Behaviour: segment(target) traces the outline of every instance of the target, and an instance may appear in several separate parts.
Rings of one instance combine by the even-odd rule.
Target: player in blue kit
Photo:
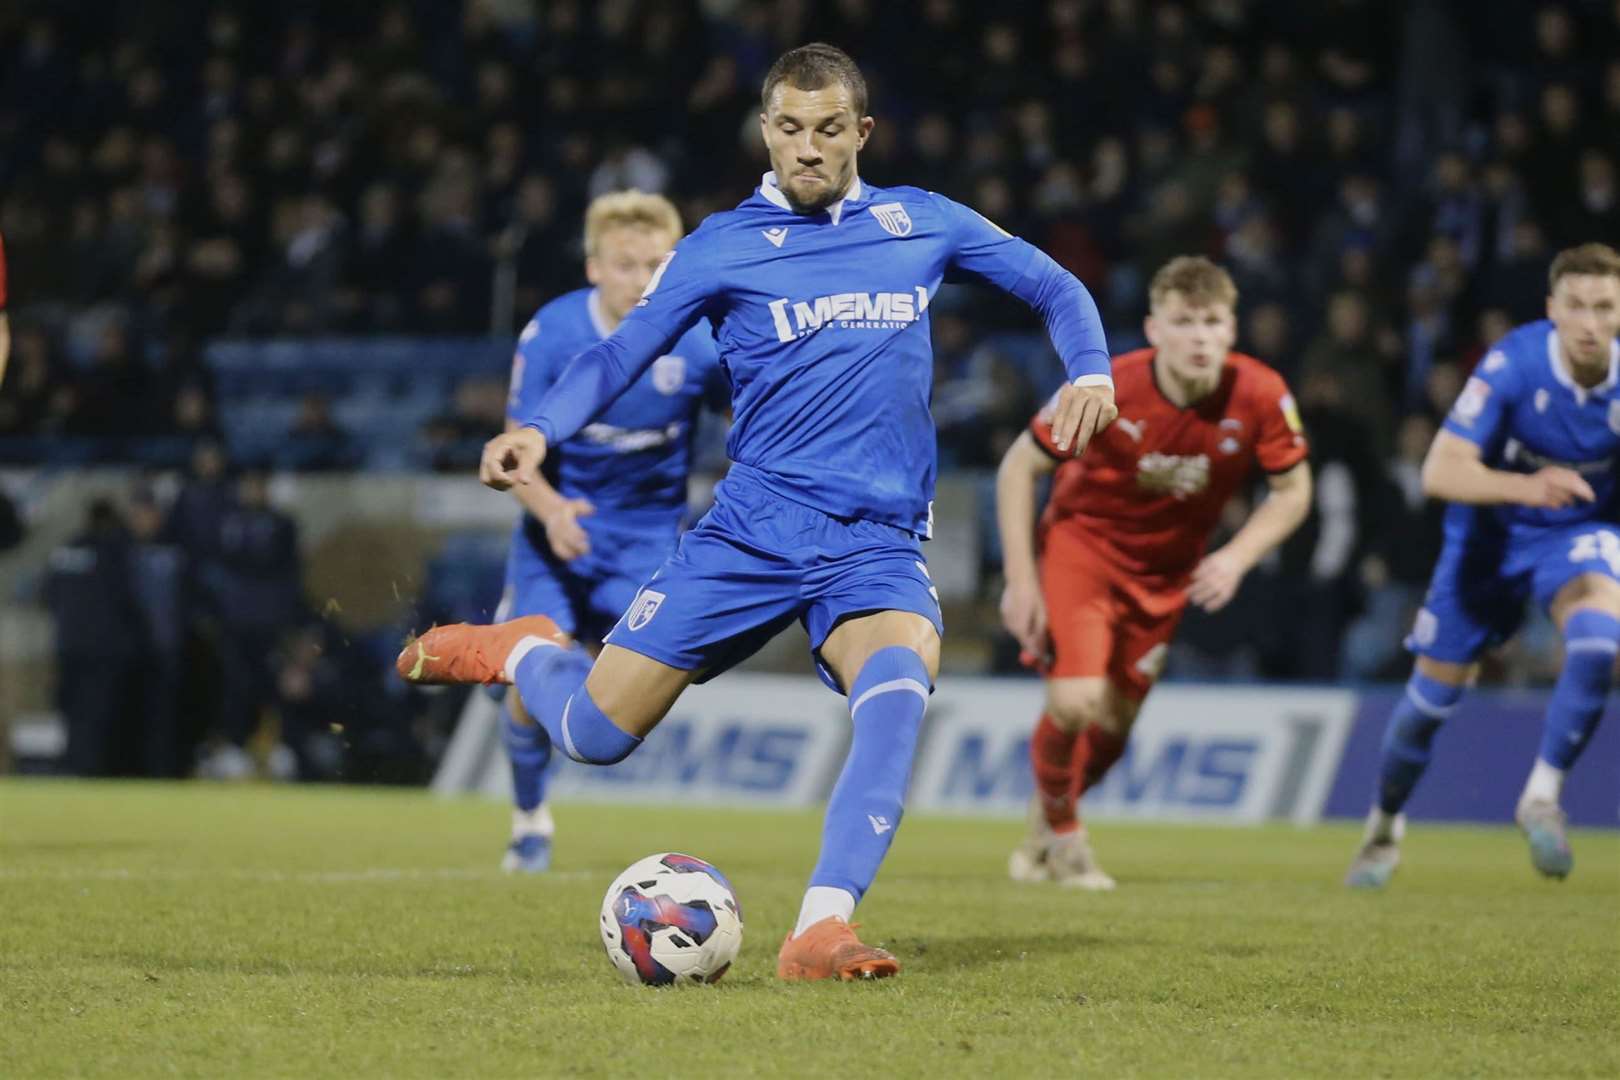
[[[1415,670],[1385,730],[1379,787],[1365,837],[1345,880],[1350,887],[1382,888],[1398,865],[1404,804],[1428,763],[1437,730],[1456,707],[1478,654],[1512,636],[1522,618],[1527,597],[1546,609],[1564,637],[1565,661],[1548,706],[1540,750],[1515,811],[1538,872],[1563,879],[1574,865],[1559,804],[1564,775],[1577,759],[1601,718],[1620,644],[1620,530],[1612,524],[1620,427],[1620,254],[1599,243],[1560,252],[1551,265],[1548,319],[1519,327],[1496,344],[1462,390],[1423,464],[1425,493],[1448,501],[1444,547],[1407,645],[1417,656]]]
[[[543,614],[574,640],[598,643],[635,597],[637,589],[673,553],[685,509],[694,425],[705,401],[724,410],[730,393],[706,322],[688,330],[591,424],[548,454],[544,476],[512,489],[525,511],[514,529],[497,621]],[[600,196],[591,202],[585,218],[585,270],[592,287],[573,291],[543,306],[523,329],[514,358],[508,410],[509,431],[533,412],[571,359],[611,335],[683,232],[677,209],[662,196],[630,191]],[[549,866],[553,824],[544,796],[552,741],[530,716],[518,692],[505,695],[502,732],[512,769],[515,804],[511,838],[502,866],[508,871],[542,872]]]
[[[777,974],[786,979],[882,977],[899,970],[893,955],[858,941],[848,921],[876,874],[899,824],[923,714],[937,671],[942,619],[919,542],[929,535],[937,448],[928,404],[933,369],[927,308],[943,280],[982,280],[1022,298],[1040,313],[1069,374],[1053,415],[1056,447],[1076,453],[1115,416],[1107,346],[1093,300],[1077,280],[1042,253],[959,204],[916,188],[875,188],[857,177],[857,155],[873,129],[863,77],[848,55],[819,43],[787,52],[763,82],[761,125],[773,170],[737,209],[712,216],[674,249],[615,334],[574,361],[523,426],[488,443],[482,480],[499,489],[532,483],[550,447],[573,436],[697,319],[709,316],[733,387],[732,468],[716,492],[716,503],[651,579],[609,635],[594,665],[540,619],[433,629],[401,654],[399,670],[418,681],[513,681],[552,738],[575,760],[609,765],[632,753],[689,684],[721,674],[797,618],[806,626],[822,678],[848,698],[852,729],[850,753],[828,802],[820,856],[794,928],[779,951]]]

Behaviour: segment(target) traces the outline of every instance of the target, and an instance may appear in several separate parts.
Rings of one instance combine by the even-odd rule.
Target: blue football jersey
[[[1512,505],[1486,506],[1454,504],[1446,511],[1445,528],[1448,541],[1490,540],[1603,517],[1616,494],[1616,455],[1620,453],[1620,343],[1612,343],[1608,377],[1594,388],[1580,388],[1562,360],[1553,323],[1543,319],[1514,329],[1490,350],[1465,385],[1444,423],[1444,429],[1479,446],[1484,464],[1496,469],[1530,474],[1549,465],[1565,466],[1581,474],[1593,488],[1597,500],[1555,510]]]
[[[548,452],[547,477],[562,495],[590,500],[600,515],[646,514],[661,519],[679,519],[686,506],[692,440],[697,414],[705,403],[723,411],[731,395],[708,324],[700,321],[653,361],[644,373],[589,425]],[[522,330],[513,361],[507,416],[520,420],[530,415],[570,361],[608,336],[595,289],[585,288],[564,295],[543,306]]]
[[[928,536],[936,462],[936,436],[929,408],[933,368],[928,307],[943,280],[979,280],[1019,296],[1040,312],[1071,378],[1108,383],[1109,354],[1095,305],[1083,286],[1042,252],[947,198],[912,187],[876,188],[856,180],[843,201],[812,215],[795,212],[768,173],[758,189],[734,210],[712,215],[668,255],[638,305],[611,339],[578,359],[538,409],[523,418],[553,441],[568,437],[677,335],[702,316],[710,319],[732,387],[733,422],[727,446],[729,457],[769,491],[836,517],[879,521]]]

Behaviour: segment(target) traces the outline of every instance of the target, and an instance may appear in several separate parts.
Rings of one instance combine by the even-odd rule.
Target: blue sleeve
[[[1520,380],[1506,354],[1500,350],[1491,350],[1464,385],[1443,424],[1444,429],[1483,448],[1493,444],[1505,425],[1511,405],[1519,393]]]
[[[722,415],[728,414],[732,406],[733,389],[728,372],[720,361],[718,346],[709,327],[704,326],[702,335],[705,348],[703,363],[707,366],[703,387],[703,403],[709,410]]]
[[[534,412],[545,393],[556,380],[557,366],[552,362],[551,351],[544,347],[540,335],[540,317],[538,312],[526,325],[520,334],[513,358],[507,407],[507,417],[518,422]]]
[[[702,315],[715,289],[713,275],[707,271],[695,233],[679,243],[655,272],[640,300],[612,335],[574,358],[562,371],[536,408],[519,419],[540,431],[553,446],[573,436],[619,396]]]
[[[1111,383],[1110,356],[1098,309],[1084,285],[1038,248],[1009,234],[972,209],[939,195],[931,196],[947,218],[951,237],[951,256],[946,270],[951,280],[966,278],[991,284],[1023,300],[1041,315],[1052,342],[1071,381],[1083,378],[1099,383]]]

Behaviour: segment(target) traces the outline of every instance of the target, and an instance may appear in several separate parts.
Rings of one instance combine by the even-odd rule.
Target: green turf
[[[889,945],[906,965],[899,979],[864,985],[780,985],[773,977],[775,949],[792,918],[819,839],[815,814],[563,806],[556,874],[517,881],[495,872],[507,819],[502,806],[399,791],[0,782],[0,1072],[9,1077],[57,1075],[724,1076],[754,1075],[1445,1076],[1620,1076],[1620,836],[1577,835],[1577,873],[1564,885],[1538,881],[1511,830],[1416,828],[1390,893],[1352,896],[1337,885],[1355,838],[1351,829],[1098,827],[1098,851],[1122,885],[1110,896],[1010,884],[1001,871],[1017,825],[909,817],[882,878],[860,914],[869,938]],[[605,885],[633,858],[669,848],[715,860],[735,882],[747,917],[747,942],[735,968],[717,987],[653,992],[620,984],[602,952],[594,922]]]

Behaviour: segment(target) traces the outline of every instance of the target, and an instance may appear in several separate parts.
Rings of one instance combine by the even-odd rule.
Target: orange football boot
[[[523,638],[531,636],[549,640],[567,648],[572,641],[548,616],[534,615],[496,624],[482,625],[462,623],[435,627],[407,643],[396,661],[396,669],[409,682],[420,684],[508,684],[512,682],[503,670],[506,659]]]
[[[885,950],[863,944],[854,934],[854,926],[835,916],[830,916],[815,923],[798,936],[788,935],[779,952],[777,974],[780,979],[805,981],[837,978],[844,980],[884,978],[898,973],[900,966],[896,958]]]

